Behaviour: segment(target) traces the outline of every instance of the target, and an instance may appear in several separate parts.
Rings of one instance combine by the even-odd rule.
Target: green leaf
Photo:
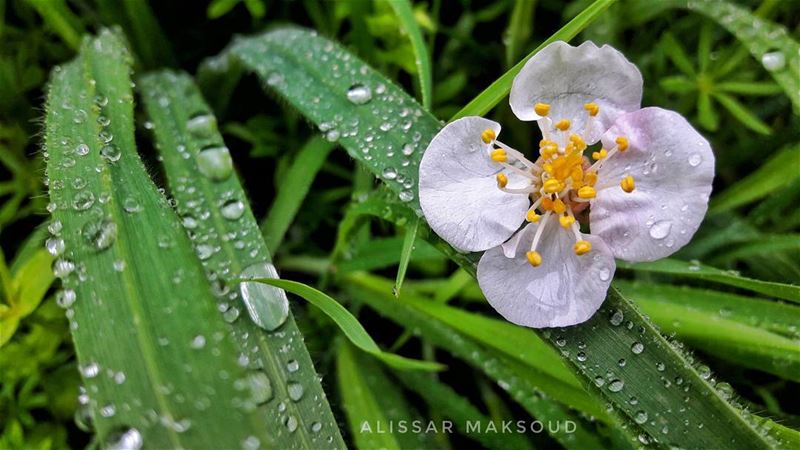
[[[781,86],[772,82],[760,82],[738,81],[723,81],[715,84],[715,88],[719,91],[732,94],[756,96],[769,96],[778,94],[782,92]]]
[[[285,290],[301,297],[318,308],[337,324],[346,337],[358,348],[376,357],[392,367],[403,370],[416,370],[437,371],[445,369],[442,364],[411,359],[382,351],[355,317],[337,301],[323,292],[301,283],[289,280],[254,278],[249,281],[271,285]]]
[[[772,132],[771,128],[753,113],[749,111],[747,107],[738,102],[734,97],[720,92],[716,92],[712,94],[716,100],[724,107],[737,119],[743,124],[752,130],[763,135],[768,135]]]
[[[199,155],[210,148],[224,161],[231,162],[216,126],[216,120],[189,75],[165,71],[146,75],[139,82],[146,110],[152,123],[167,179],[186,233],[192,238],[196,253],[201,260],[215,296],[217,317],[223,317],[238,345],[238,361],[248,367],[247,382],[257,390],[259,401],[258,411],[263,421],[261,425],[273,439],[276,448],[312,448],[324,445],[339,448],[345,447],[308,351],[303,344],[300,333],[290,311],[285,293],[277,289],[250,289],[248,302],[244,302],[243,290],[231,289],[226,282],[239,277],[243,273],[260,276],[275,276],[270,255],[248,203],[243,189],[230,164],[226,176],[210,178],[200,169],[201,162],[207,162]],[[251,309],[267,315],[277,310],[276,319],[260,320],[258,325],[252,318]],[[225,175],[224,171],[204,169],[206,174]],[[321,151],[328,147],[313,146]]]
[[[715,21],[735,36],[764,67],[777,82],[781,85],[793,104],[796,113],[800,113],[800,77],[798,77],[798,67],[800,67],[800,44],[793,39],[785,27],[754,15],[745,9],[727,1],[721,0],[703,0],[705,1],[675,2],[675,6],[681,6],[702,14]]]
[[[659,81],[660,87],[666,91],[682,94],[687,94],[697,89],[697,84],[688,78],[682,75],[675,76],[662,77]]]
[[[795,144],[784,148],[778,152],[756,170],[713,198],[709,207],[709,215],[718,214],[760,199],[800,178],[800,145]]]
[[[534,13],[536,4],[536,0],[515,0],[509,20],[509,25],[505,32],[506,52],[505,59],[506,67],[512,66],[522,51],[524,46],[530,38],[533,26]]]
[[[719,126],[719,117],[710,96],[707,92],[700,92],[698,95],[698,102],[697,106],[698,110],[698,122],[705,128],[711,131],[717,130]]]
[[[407,270],[411,257],[419,226],[419,219],[412,222],[407,229],[403,241],[403,245],[400,257],[399,265],[396,277],[395,285],[393,291],[396,297],[399,297],[401,288],[406,275]]]
[[[696,74],[693,64],[681,45],[672,33],[667,32],[663,35],[660,43],[661,47],[673,63],[685,75],[689,77],[694,77]]]
[[[753,423],[703,379],[680,352],[672,347],[636,309],[630,301],[611,290],[605,304],[591,321],[561,330],[539,331],[541,337],[559,350],[573,372],[594,395],[613,405],[614,410],[632,422],[645,410],[650,420],[637,426],[630,426],[625,429],[636,437],[641,431],[646,441],[656,438],[663,444],[681,447],[725,447],[733,438],[738,444],[761,448],[769,445]],[[222,57],[235,58],[254,71],[274,90],[318,125],[334,121],[334,128],[341,132],[340,143],[356,158],[378,176],[383,177],[387,185],[399,195],[398,209],[404,209],[403,205],[419,213],[416,197],[417,169],[421,150],[439,128],[440,124],[401,91],[341,47],[314,34],[296,29],[283,29],[238,41]],[[476,255],[460,255],[422,227],[419,232],[474,276]],[[346,92],[358,84],[369,86],[375,94],[367,103],[348,101]],[[526,380],[530,387],[523,387],[515,398],[532,411],[542,404],[521,399],[536,385]],[[391,117],[412,117],[407,128],[389,120],[389,126],[380,127],[383,116]],[[593,17],[598,7],[611,2],[596,2],[581,18]],[[689,383],[677,387],[673,384],[666,386],[662,379],[671,380],[679,378]],[[490,369],[497,376],[499,370],[515,371],[515,361],[509,359],[510,366]],[[407,152],[398,151],[410,140],[415,145]],[[614,325],[620,313],[625,319],[625,325]],[[668,412],[684,409],[688,412],[679,416]],[[381,302],[377,309],[393,307],[387,302]],[[476,355],[462,355],[479,364]],[[627,400],[635,396],[639,404],[633,405]],[[591,360],[591,364],[581,360],[581,353]],[[505,376],[520,376],[515,373],[505,372]],[[387,167],[395,170],[387,176]],[[528,367],[518,362],[523,371]],[[624,368],[618,363],[625,359]]]
[[[20,313],[22,317],[26,316],[35,310],[44,298],[55,278],[51,269],[53,258],[46,250],[40,249],[27,260],[14,274],[14,283],[16,286],[16,306],[20,308]]]
[[[779,311],[800,320],[800,308],[766,301],[756,301],[744,298],[695,289],[683,289],[678,287],[648,283],[623,284],[617,283],[625,293],[630,295],[637,303],[665,332],[674,333],[682,340],[697,348],[744,366],[772,373],[790,380],[800,381],[800,340],[797,336],[793,339],[771,332],[751,323],[785,323],[785,319],[774,316]],[[742,311],[746,311],[750,314],[743,317]],[[707,370],[700,374],[711,375]],[[736,316],[732,317],[734,310],[738,311]],[[730,299],[741,300],[734,303]]]
[[[508,95],[514,78],[528,60],[542,49],[552,42],[560,40],[569,41],[599,17],[607,8],[617,1],[615,0],[596,0],[574,18],[541,44],[527,56],[496,80],[450,119],[451,121],[461,117],[475,115],[480,116],[484,115]]]
[[[174,213],[152,183],[136,152],[130,72],[130,54],[117,34],[103,30],[97,39],[85,40],[78,58],[53,72],[46,104],[45,139],[53,219],[63,228],[59,232],[66,249],[54,267],[68,293],[75,293],[75,300],[67,312],[86,390],[91,393],[94,426],[101,446],[113,446],[119,439],[141,439],[144,446],[156,448],[240,447],[245,440],[271,446],[260,413],[237,406],[253,403],[247,392],[238,390],[235,381],[245,378],[246,371],[237,361],[237,347],[216,307],[201,266]]]
[[[286,232],[294,219],[310,189],[315,178],[334,146],[320,137],[316,137],[308,141],[299,151],[284,177],[284,181],[278,188],[278,192],[266,217],[262,222],[261,229],[268,249],[274,253],[279,247]]]
[[[422,96],[422,104],[425,109],[430,110],[432,102],[432,69],[427,47],[420,28],[416,21],[410,0],[388,0],[398,19],[401,26],[408,36],[413,49],[419,82],[420,89]]]
[[[52,28],[70,48],[74,50],[79,50],[81,43],[81,36],[85,31],[80,20],[69,8],[65,0],[26,0],[26,2],[36,10],[48,26]]]
[[[658,273],[715,282],[748,290],[782,299],[800,303],[800,286],[765,281],[744,277],[733,271],[725,271],[702,264],[696,261],[688,262],[672,259],[663,259],[655,262],[633,263],[621,261],[617,263],[618,268],[629,269],[637,271]]]

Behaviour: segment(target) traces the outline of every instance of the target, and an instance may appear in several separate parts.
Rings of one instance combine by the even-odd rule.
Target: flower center
[[[606,161],[618,153],[625,152],[630,144],[625,136],[618,136],[612,148],[592,152],[593,165],[585,155],[587,147],[583,134],[571,132],[571,122],[567,119],[561,119],[554,123],[549,117],[550,105],[538,102],[533,108],[541,118],[537,121],[543,137],[539,144],[539,157],[532,163],[520,152],[497,140],[494,130],[488,128],[482,132],[481,138],[485,144],[493,144],[488,151],[488,157],[503,168],[496,176],[498,188],[507,193],[529,196],[532,203],[526,215],[526,221],[539,223],[530,249],[526,254],[528,262],[535,267],[541,265],[542,257],[536,250],[543,231],[551,218],[556,218],[561,227],[574,234],[575,242],[573,249],[576,255],[583,255],[591,252],[591,243],[583,238],[575,215],[586,209],[599,190],[616,186],[597,186],[598,171]],[[589,116],[584,130],[589,130],[599,111],[597,103],[588,103],[583,106]],[[635,189],[635,182],[632,176],[627,175],[618,183],[621,190],[630,193]],[[526,181],[522,186],[509,187],[509,174],[516,175]]]

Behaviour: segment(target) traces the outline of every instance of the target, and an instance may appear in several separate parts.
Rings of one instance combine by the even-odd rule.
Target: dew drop
[[[275,287],[256,282],[242,282],[239,287],[241,297],[244,302],[250,317],[257,325],[269,331],[273,331],[282,325],[287,320],[289,308],[288,300],[284,291]],[[239,278],[278,278],[278,273],[271,263],[263,262],[250,265],[242,271]]]
[[[634,420],[637,424],[641,425],[647,422],[648,418],[648,413],[642,410],[638,410],[634,415]]]
[[[401,191],[399,195],[399,199],[404,202],[409,202],[414,199],[414,193],[410,189],[406,189],[406,190]]]
[[[83,156],[88,154],[90,150],[89,146],[84,143],[80,143],[75,149],[75,153],[80,156]]]
[[[644,350],[644,346],[642,343],[638,342],[634,342],[631,347],[631,351],[635,354],[641,354]]]
[[[292,415],[286,419],[285,424],[286,427],[289,432],[292,433],[297,429],[298,425],[298,421],[296,417]]]
[[[254,436],[249,436],[243,440],[241,444],[243,450],[258,450],[261,444],[259,439]]]
[[[117,162],[121,157],[121,152],[118,146],[111,144],[107,144],[102,147],[100,152],[102,157],[111,162]]]
[[[213,147],[208,147],[200,151],[196,158],[198,169],[203,175],[215,181],[221,181],[226,179],[232,174],[233,168],[233,164],[227,147],[222,146],[220,147],[215,146]]]
[[[300,400],[304,393],[304,389],[302,385],[298,383],[293,382],[288,384],[287,388],[288,394],[290,399],[296,402]]]
[[[74,271],[75,267],[74,263],[68,259],[60,258],[53,263],[53,274],[57,277],[63,279]]]
[[[71,289],[63,289],[56,294],[56,304],[62,308],[67,309],[71,307],[75,302],[77,297],[75,291]]]
[[[695,167],[696,167],[701,163],[703,159],[701,155],[698,153],[693,153],[693,154],[689,156],[688,162],[690,166]]]
[[[610,271],[607,267],[603,267],[599,269],[598,274],[599,279],[604,282],[609,280],[611,275]]]
[[[240,312],[238,308],[233,307],[228,309],[223,313],[223,317],[226,322],[231,323],[232,323],[237,320],[240,314]]]
[[[772,72],[780,70],[784,68],[786,63],[786,59],[783,53],[779,51],[775,51],[773,52],[769,52],[762,55],[761,60],[762,63],[767,70]]]
[[[130,213],[136,213],[142,211],[142,207],[134,197],[128,197],[123,200],[122,208],[127,212]]]
[[[109,433],[105,443],[104,448],[108,450],[138,450],[142,448],[143,444],[143,439],[141,434],[136,428],[126,428],[128,429],[119,430]]]
[[[48,238],[45,243],[45,246],[47,250],[52,256],[57,257],[64,253],[65,247],[65,243],[63,239],[59,237],[55,237]]]
[[[99,374],[100,368],[96,362],[92,362],[80,367],[80,371],[82,375],[86,378],[93,378]]]
[[[204,348],[206,344],[206,340],[204,336],[202,335],[196,335],[192,340],[190,344],[191,348],[196,349],[200,349]]]
[[[669,220],[662,220],[656,222],[651,225],[649,229],[649,233],[650,237],[654,239],[659,240],[666,238],[669,234],[671,230],[672,226],[672,222]]]
[[[73,207],[75,210],[82,211],[89,209],[93,205],[95,201],[95,197],[93,193],[88,191],[84,191],[77,193],[73,201]]]
[[[220,210],[223,217],[230,220],[236,220],[242,217],[245,210],[245,206],[243,202],[239,200],[229,200],[223,204]]]
[[[212,137],[217,129],[217,123],[215,117],[209,114],[202,113],[191,118],[187,123],[186,127],[188,132],[197,137],[203,138]]]
[[[620,392],[624,387],[624,383],[623,381],[618,379],[613,379],[608,385],[608,387],[609,391],[614,392]]]
[[[101,251],[110,247],[115,241],[117,234],[117,226],[110,218],[99,219],[91,220],[83,226],[81,233],[86,243],[95,251]]]
[[[620,310],[615,310],[610,319],[609,318],[610,323],[614,326],[618,326],[623,322],[624,318],[624,313]]]
[[[63,227],[63,223],[59,220],[55,220],[51,222],[50,222],[48,226],[48,231],[54,236],[59,236],[61,231]]]
[[[273,391],[270,380],[264,372],[254,372],[249,375],[247,379],[251,394],[251,399],[256,405],[268,402],[273,397]]]
[[[346,95],[348,100],[352,103],[359,105],[365,104],[369,102],[372,98],[372,94],[370,88],[362,84],[355,84],[349,88]]]
[[[310,428],[313,433],[318,433],[320,432],[322,428],[322,424],[319,422],[313,422]]]
[[[383,170],[382,174],[383,178],[387,180],[393,180],[397,178],[397,170],[392,167],[387,167]]]
[[[291,373],[297,372],[299,369],[299,362],[295,360],[290,360],[287,364],[287,371]]]

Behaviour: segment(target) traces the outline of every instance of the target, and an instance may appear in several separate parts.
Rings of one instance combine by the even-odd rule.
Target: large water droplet
[[[75,291],[71,289],[63,289],[56,294],[56,301],[57,305],[65,309],[70,308],[74,304],[77,297]]]
[[[138,450],[142,448],[143,444],[143,439],[141,434],[136,428],[126,428],[128,429],[119,430],[109,433],[106,440],[104,448],[108,450]]]
[[[648,419],[648,415],[646,411],[640,410],[641,411],[637,411],[634,415],[634,421],[638,424],[644,424]]]
[[[372,94],[370,88],[362,84],[355,84],[349,88],[346,95],[348,100],[353,103],[359,105],[365,104],[369,102],[372,98]]]
[[[650,237],[654,239],[659,240],[663,239],[668,236],[671,230],[672,224],[671,220],[662,220],[652,224],[650,227],[649,232]]]
[[[51,237],[46,240],[45,246],[47,250],[52,256],[57,257],[64,253],[65,248],[65,244],[63,239],[59,237]]]
[[[199,171],[205,176],[215,181],[221,181],[227,179],[231,174],[233,170],[233,165],[231,157],[227,148],[223,146],[217,147],[207,147],[200,151],[196,159]]]
[[[107,249],[114,243],[117,235],[117,226],[111,219],[107,218],[91,220],[85,224],[81,231],[81,233],[86,243],[95,251],[101,251]]]
[[[101,156],[109,161],[114,162],[118,161],[121,157],[122,152],[117,145],[111,144],[107,144],[102,147],[101,152]]]
[[[239,287],[241,296],[252,320],[259,326],[269,331],[275,330],[287,320],[289,308],[288,300],[284,291],[275,287],[255,282],[242,282]],[[271,263],[263,262],[254,264],[244,269],[239,278],[278,278],[278,273]]]
[[[780,70],[784,68],[786,63],[786,59],[783,53],[779,51],[769,52],[762,55],[761,61],[765,68],[769,71],[776,71]]]
[[[299,401],[302,397],[304,393],[304,389],[302,385],[298,383],[293,382],[288,384],[287,388],[288,394],[290,399],[294,401]]]
[[[251,393],[251,400],[256,404],[262,404],[267,402],[273,397],[273,391],[270,380],[264,372],[254,372],[249,375],[247,380]]]
[[[205,138],[213,136],[217,128],[217,123],[215,117],[212,115],[202,113],[191,118],[187,123],[186,128],[192,134],[197,137]]]
[[[73,206],[75,210],[82,211],[89,209],[94,203],[95,197],[93,193],[88,191],[82,191],[78,192],[73,200]]]
[[[635,354],[641,354],[644,350],[644,346],[642,343],[638,342],[634,342],[631,347],[631,351]]]
[[[620,392],[624,387],[624,383],[623,381],[618,379],[613,379],[608,385],[608,387],[609,391],[614,392]]]
[[[243,202],[239,200],[229,200],[223,204],[220,210],[223,217],[230,220],[236,220],[240,218],[243,214],[245,210],[245,206]]]

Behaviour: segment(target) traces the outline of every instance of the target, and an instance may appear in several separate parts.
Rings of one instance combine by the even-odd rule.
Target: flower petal
[[[501,247],[492,248],[484,253],[476,270],[479,284],[489,303],[507,320],[519,325],[536,328],[571,326],[588,320],[603,302],[615,270],[615,262],[609,248],[597,236],[585,236],[593,245],[592,251],[579,257],[573,253],[574,235],[558,226],[555,222],[551,222],[544,230],[537,248],[542,257],[541,265],[533,268],[527,261],[525,255],[530,246],[538,224],[531,223],[518,233],[523,233],[515,258],[506,258]]]
[[[714,155],[708,142],[679,113],[659,108],[649,107],[620,117],[602,139],[609,149],[617,136],[626,136],[630,142],[627,152],[614,154],[598,171],[598,186],[609,185],[613,187],[598,190],[596,199],[591,203],[590,219],[591,233],[602,237],[618,258],[629,261],[651,261],[670,255],[688,243],[700,224],[706,212],[714,174]],[[620,179],[629,175],[635,179],[635,191],[626,194],[619,186]]]
[[[525,121],[536,120],[542,118],[534,110],[535,103],[546,103],[551,105],[549,116],[555,121],[568,118],[572,123],[571,129],[581,133],[589,116],[583,106],[592,101],[600,106],[590,131],[584,133],[584,140],[593,144],[621,113],[639,109],[641,103],[643,84],[642,76],[637,67],[628,61],[619,51],[607,45],[598,48],[592,41],[586,41],[576,48],[562,41],[555,41],[529,59],[513,81],[510,97],[511,108],[518,118]]]
[[[487,151],[492,146],[481,141],[481,132],[490,128],[498,135],[501,128],[498,123],[478,117],[465,117],[446,125],[432,140],[422,158],[419,171],[419,196],[422,209],[426,219],[433,230],[454,247],[463,251],[482,251],[500,244],[509,238],[520,226],[530,204],[528,196],[519,194],[509,194],[498,189],[495,176],[502,168],[490,160]],[[509,174],[509,187],[518,187],[523,180],[521,176]]]

